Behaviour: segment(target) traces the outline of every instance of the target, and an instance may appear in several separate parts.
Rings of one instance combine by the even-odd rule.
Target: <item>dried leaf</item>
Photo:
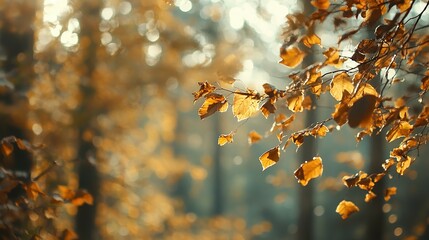
[[[389,201],[391,197],[391,196],[396,195],[397,191],[397,188],[395,187],[389,187],[391,188],[387,188],[385,191],[385,193],[384,197],[385,201]]]
[[[251,131],[248,135],[248,140],[249,144],[252,144],[257,142],[261,140],[262,138],[262,136],[258,133],[255,131]]]
[[[344,101],[341,101],[341,102],[335,105],[335,110],[332,116],[337,124],[340,126],[344,125],[348,120],[348,111],[349,109],[348,102]]]
[[[213,114],[218,111],[221,112],[225,112],[228,108],[228,104],[224,96],[219,94],[214,93],[210,93],[205,96],[206,100],[200,108],[198,112],[199,115],[201,119],[203,119]]]
[[[258,96],[254,95],[248,95],[236,93],[234,95],[233,111],[233,115],[236,116],[238,121],[241,121],[246,119],[250,117],[256,113],[259,109],[259,103],[260,99]]]
[[[200,84],[200,89],[197,91],[192,93],[194,96],[194,103],[200,98],[205,95],[212,92],[216,89],[216,87],[207,82],[198,82],[199,86]]]
[[[391,142],[401,137],[407,137],[411,133],[413,129],[413,125],[410,124],[406,121],[399,121],[387,132],[386,137],[387,141],[390,142]]]
[[[325,135],[329,132],[329,128],[324,125],[318,125],[312,129],[310,134],[315,137],[322,137],[327,136]]]
[[[352,214],[359,211],[359,209],[353,202],[344,200],[337,205],[336,212],[341,215],[342,219],[346,219]]]
[[[371,191],[370,191],[366,194],[365,198],[365,202],[369,202],[376,197],[376,194]]]
[[[222,146],[226,144],[227,143],[232,143],[233,141],[234,132],[231,132],[231,133],[224,135],[226,134],[221,134],[218,139],[218,145]]]
[[[299,49],[300,48],[294,47],[290,47],[286,49],[285,48],[281,48],[280,55],[281,59],[283,59],[279,62],[291,68],[298,66],[303,60],[305,55],[306,54]]]
[[[341,59],[337,49],[333,48],[330,48],[322,54],[327,58],[324,63],[324,64],[329,65],[334,67],[339,68],[341,67],[344,61],[344,59]]]
[[[287,98],[287,102],[289,110],[290,110],[293,112],[301,112],[303,111],[303,107],[302,104],[304,99],[304,95],[303,92],[298,92],[300,93],[291,96]]]
[[[354,87],[348,74],[344,72],[334,76],[330,84],[330,92],[333,97],[338,101],[340,101],[343,99],[343,95],[344,91],[348,92],[350,95],[353,91]]]
[[[309,48],[311,48],[312,45],[316,45],[316,44],[320,45],[321,44],[321,40],[317,35],[313,33],[313,34],[308,35],[304,36],[301,40],[303,44]]]
[[[404,158],[396,164],[396,171],[401,175],[403,175],[405,171],[409,168],[411,164],[413,159],[409,156],[407,156]]]
[[[374,110],[376,106],[377,101],[377,97],[372,95],[365,95],[353,104],[353,106],[349,109],[348,114],[348,123],[350,127],[355,128],[355,127],[368,128],[372,126],[372,118]]]
[[[274,114],[276,109],[275,104],[274,106],[275,98],[270,98],[265,102],[261,108],[261,111],[264,117],[267,118],[268,118],[269,114]]]
[[[330,1],[328,0],[312,0],[311,3],[313,6],[319,9],[326,10],[328,9],[330,5]]]
[[[259,157],[259,160],[262,166],[263,170],[263,171],[272,166],[276,164],[279,160],[280,153],[279,148],[278,146],[269,150],[263,154]]]
[[[320,157],[313,157],[313,159],[305,162],[302,164],[300,166],[294,173],[295,177],[297,178],[299,183],[303,186],[306,186],[310,180],[318,177],[322,175],[323,171],[323,167],[322,160]]]

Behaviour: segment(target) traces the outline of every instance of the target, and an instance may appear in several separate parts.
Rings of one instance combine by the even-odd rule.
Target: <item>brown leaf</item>
[[[303,186],[306,186],[310,180],[318,177],[322,175],[323,171],[323,167],[322,160],[320,157],[313,157],[313,159],[305,162],[302,164],[300,166],[294,173],[295,177],[297,178],[299,183]]]
[[[72,200],[71,198],[71,203],[76,206],[80,206],[86,203],[87,204],[92,205],[93,203],[93,198],[91,194],[90,194],[85,190],[83,190],[79,189],[76,193]]]
[[[259,160],[262,166],[263,170],[263,171],[272,166],[276,164],[279,160],[280,153],[279,148],[278,146],[269,150],[263,154],[259,157]]]
[[[376,194],[371,191],[370,191],[366,194],[365,198],[365,202],[369,202],[376,197]]]
[[[397,191],[397,188],[395,187],[389,187],[391,188],[387,188],[385,191],[385,193],[384,197],[385,201],[386,201],[390,200],[391,196],[396,195]]]
[[[329,8],[330,4],[330,1],[328,0],[312,0],[311,3],[313,6],[319,9],[325,10]]]
[[[248,135],[248,140],[249,144],[252,144],[257,142],[261,140],[262,138],[262,136],[258,133],[255,131],[251,131]]]
[[[413,159],[409,156],[406,156],[406,157],[400,160],[396,165],[396,171],[401,175],[403,175],[405,171],[409,168],[411,164]]]
[[[303,44],[309,48],[311,48],[312,45],[317,45],[315,44],[319,45],[321,44],[321,40],[317,35],[313,33],[313,34],[308,35],[304,36],[301,40]]]
[[[327,58],[324,63],[324,64],[329,65],[334,67],[339,68],[341,67],[344,61],[344,59],[341,59],[337,49],[333,48],[330,48],[322,54]]]
[[[410,124],[406,121],[398,121],[400,122],[396,122],[392,128],[387,132],[386,137],[387,141],[390,142],[391,142],[401,137],[407,137],[411,133],[413,129],[413,125]]]
[[[231,132],[231,133],[224,135],[226,134],[221,134],[218,139],[218,145],[222,146],[226,144],[227,143],[232,143],[233,141],[234,132]]]
[[[315,137],[322,137],[327,136],[325,135],[329,132],[329,128],[324,125],[318,125],[312,129],[310,134]]]
[[[293,47],[286,48],[281,48],[280,52],[280,56],[282,60],[279,62],[287,66],[292,68],[298,66],[303,60],[305,55],[306,54],[299,49],[300,48],[294,47]]]
[[[210,93],[205,96],[206,100],[200,108],[198,112],[199,115],[201,119],[203,119],[213,114],[218,111],[221,112],[225,112],[228,108],[228,104],[224,96],[219,94],[214,93]]]
[[[262,105],[261,110],[262,113],[265,118],[268,118],[269,114],[274,114],[276,109],[275,104],[274,106],[275,98],[270,98]]]
[[[200,98],[205,95],[212,92],[216,89],[216,87],[207,82],[198,82],[199,86],[200,84],[200,89],[197,91],[192,93],[194,96],[194,103]]]
[[[337,124],[340,126],[344,125],[347,122],[348,118],[348,112],[349,108],[348,103],[347,101],[341,101],[341,102],[335,105],[335,110],[332,116]]]
[[[260,98],[256,95],[248,95],[237,93],[235,93],[234,96],[233,111],[233,115],[236,116],[238,121],[244,120],[250,117],[255,114],[259,110],[259,106]]]
[[[287,98],[287,102],[289,110],[293,112],[301,112],[303,111],[303,107],[302,104],[304,99],[304,95],[303,92],[300,92]]]
[[[421,112],[418,116],[416,120],[414,125],[415,127],[424,126],[428,124],[429,122],[429,106],[427,105],[425,105]]]
[[[353,104],[353,106],[349,109],[348,114],[348,123],[350,127],[355,128],[355,127],[368,128],[372,126],[372,120],[373,112],[376,106],[377,101],[377,97],[372,95],[365,95]]]
[[[334,76],[330,84],[330,92],[333,97],[338,101],[342,101],[344,91],[348,92],[350,95],[353,91],[354,87],[348,74],[344,72]]]
[[[359,209],[353,202],[344,200],[337,205],[336,212],[341,215],[342,219],[346,219],[352,214],[359,211]]]

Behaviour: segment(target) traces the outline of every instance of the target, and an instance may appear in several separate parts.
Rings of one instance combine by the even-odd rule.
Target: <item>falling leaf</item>
[[[326,10],[328,9],[330,5],[330,1],[328,0],[312,0],[311,3],[313,6],[319,9]]]
[[[376,197],[376,194],[371,191],[369,191],[365,196],[365,202],[369,202]]]
[[[303,92],[298,92],[300,93],[291,96],[287,98],[287,102],[289,110],[293,112],[301,112],[303,111],[303,107],[302,104],[304,99],[304,95]]]
[[[410,124],[406,121],[399,121],[387,132],[386,137],[387,141],[390,142],[391,142],[401,137],[406,137],[411,133],[413,129],[413,125]]]
[[[311,48],[312,45],[316,45],[316,44],[320,45],[321,43],[321,39],[315,34],[312,34],[304,36],[301,40],[303,44],[309,48]]]
[[[278,146],[269,150],[263,154],[259,157],[259,160],[262,166],[263,170],[263,171],[272,166],[276,164],[279,160],[280,153],[279,148]]]
[[[396,195],[397,191],[397,188],[395,187],[389,187],[391,188],[387,188],[385,191],[385,193],[384,197],[385,201],[389,201],[391,197],[391,196]]]
[[[359,211],[359,209],[353,202],[344,200],[337,205],[336,212],[341,215],[341,216],[343,220],[346,219],[352,214]]]
[[[355,127],[368,128],[372,126],[372,118],[374,110],[376,106],[377,101],[377,97],[372,95],[365,95],[353,104],[351,108],[349,109],[348,114],[348,123],[350,127],[355,128]]]
[[[194,103],[200,98],[205,95],[212,92],[216,89],[216,87],[207,82],[198,82],[199,86],[200,84],[200,89],[197,91],[192,93],[194,96]]]
[[[248,140],[249,144],[252,144],[257,142],[262,139],[262,136],[258,133],[255,131],[251,131],[248,135]]]
[[[222,146],[226,144],[227,143],[232,143],[233,141],[234,132],[232,132],[228,134],[221,134],[218,139],[218,145]]]
[[[353,91],[354,87],[348,74],[344,72],[334,76],[330,84],[330,92],[333,97],[338,101],[342,101],[344,91],[348,92],[350,95]]]
[[[322,159],[319,157],[313,157],[313,159],[312,160],[306,161],[302,164],[300,166],[294,173],[295,176],[298,181],[302,186],[306,186],[310,180],[318,177],[322,175],[323,171]]]
[[[306,54],[299,49],[300,48],[294,47],[290,47],[286,49],[281,47],[280,56],[283,59],[279,62],[287,66],[292,68],[298,66],[303,60],[305,55]]]
[[[228,105],[226,100],[224,96],[219,94],[214,93],[210,93],[205,96],[206,100],[205,101],[199,110],[198,113],[201,119],[203,119],[213,114],[218,111],[220,112],[224,112],[228,109]]]
[[[246,119],[258,112],[260,99],[257,95],[249,95],[237,93],[234,94],[233,115],[236,116],[238,121],[241,121]]]

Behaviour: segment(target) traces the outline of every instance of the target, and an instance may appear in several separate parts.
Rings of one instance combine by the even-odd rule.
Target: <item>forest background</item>
[[[429,41],[428,2],[423,0],[407,1],[297,1],[161,0],[139,1],[103,0],[84,1],[50,0],[0,0],[0,215],[0,239],[156,239],[429,239],[429,193],[425,185],[428,181],[427,138],[428,110],[426,92],[429,87],[428,59]],[[356,69],[380,80],[351,80],[340,74],[342,69]],[[358,92],[364,84],[375,91]],[[228,113],[214,113],[229,106]],[[305,163],[316,163],[309,171]],[[390,44],[405,39],[401,45]],[[388,116],[382,122],[377,116]],[[341,88],[334,84],[341,80]]]

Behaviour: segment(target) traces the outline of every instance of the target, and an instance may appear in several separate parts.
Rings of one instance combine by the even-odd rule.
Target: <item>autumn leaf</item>
[[[311,3],[313,6],[319,9],[326,10],[328,9],[330,5],[330,1],[328,0],[312,0]]]
[[[332,114],[332,116],[337,124],[340,126],[344,125],[348,120],[348,111],[349,109],[348,102],[342,101],[335,105],[335,110]]]
[[[303,44],[309,48],[311,48],[312,45],[316,45],[316,44],[320,45],[321,43],[321,39],[315,34],[312,34],[304,36],[301,40]]]
[[[203,119],[213,114],[218,111],[220,112],[224,112],[228,109],[228,105],[226,100],[224,96],[219,94],[214,93],[210,93],[205,96],[206,100],[200,108],[198,112],[199,115],[201,119]]]
[[[365,202],[369,202],[376,197],[376,194],[371,191],[369,191],[365,196]]]
[[[222,146],[226,144],[227,143],[232,143],[233,141],[233,137],[235,133],[233,132],[232,132],[228,134],[221,134],[218,139],[218,145]]]
[[[341,215],[341,216],[343,220],[346,219],[352,214],[359,211],[359,209],[353,202],[344,200],[337,205],[336,212]]]
[[[395,187],[389,187],[391,188],[387,188],[385,191],[385,193],[384,197],[385,201],[386,201],[390,200],[391,196],[396,195],[397,191],[397,188]]]
[[[299,49],[300,48],[294,47],[290,47],[286,49],[285,48],[281,48],[280,53],[281,60],[280,63],[292,68],[296,67],[297,66],[303,61],[305,55],[306,54]]]
[[[33,200],[36,200],[39,195],[40,194],[45,195],[42,191],[37,183],[33,181],[30,182],[24,185],[24,189],[26,190],[27,194],[28,197]]]
[[[249,95],[237,93],[235,93],[234,96],[233,111],[233,115],[236,116],[238,121],[241,121],[246,119],[258,112],[260,99],[261,98],[256,95]]]
[[[340,68],[342,65],[344,61],[344,59],[341,59],[337,49],[333,48],[329,48],[328,50],[323,53],[326,58],[327,58],[324,63],[327,65],[334,66],[332,67]]]
[[[353,91],[354,87],[348,74],[344,72],[334,76],[330,84],[330,93],[334,98],[335,100],[340,101],[343,99],[343,95],[344,91],[348,92],[350,95]]]
[[[387,132],[386,137],[387,141],[390,142],[391,142],[401,137],[406,137],[411,133],[413,129],[413,125],[410,124],[406,121],[398,121],[400,122],[396,122],[392,128]]]
[[[325,135],[329,132],[329,128],[324,125],[318,125],[314,127],[311,131],[311,135],[315,137],[322,137],[327,136]]]
[[[76,191],[75,196],[71,199],[71,203],[75,206],[80,206],[86,203],[87,204],[92,205],[93,203],[93,198],[91,194],[90,194],[85,190],[78,189],[80,190]]]
[[[14,149],[12,144],[10,142],[6,141],[3,141],[2,139],[1,144],[1,151],[5,157],[7,157],[11,155]]]
[[[398,174],[403,175],[405,171],[409,168],[412,162],[412,158],[410,156],[406,156],[405,158],[400,160],[396,165],[396,170]]]
[[[301,112],[303,111],[303,107],[302,104],[304,99],[304,95],[303,92],[300,92],[287,98],[287,102],[289,110],[293,112]]]
[[[313,159],[312,160],[306,161],[302,164],[300,166],[294,173],[295,176],[298,181],[302,186],[306,186],[310,180],[318,177],[322,175],[323,171],[322,159],[319,157],[313,157]]]
[[[212,92],[216,89],[216,87],[207,82],[198,82],[199,86],[200,84],[200,89],[197,91],[192,93],[194,97],[194,103],[200,98],[205,95]]]
[[[377,97],[373,95],[365,95],[353,104],[351,108],[349,109],[348,114],[348,123],[350,127],[355,128],[355,127],[368,128],[372,126],[372,118],[374,110],[376,106],[377,101]]]
[[[415,121],[414,125],[415,127],[424,126],[428,124],[429,124],[429,107],[427,104],[422,110]]]
[[[261,111],[264,117],[267,118],[268,118],[269,114],[271,114],[275,113],[276,108],[274,104],[275,100],[275,98],[269,98],[261,107]]]
[[[280,153],[279,148],[278,146],[269,150],[263,154],[259,157],[259,160],[262,166],[263,170],[263,171],[272,166],[276,164],[279,160]]]
[[[252,144],[257,142],[261,140],[262,138],[262,136],[258,133],[255,131],[251,131],[248,135],[248,140],[249,144]]]

